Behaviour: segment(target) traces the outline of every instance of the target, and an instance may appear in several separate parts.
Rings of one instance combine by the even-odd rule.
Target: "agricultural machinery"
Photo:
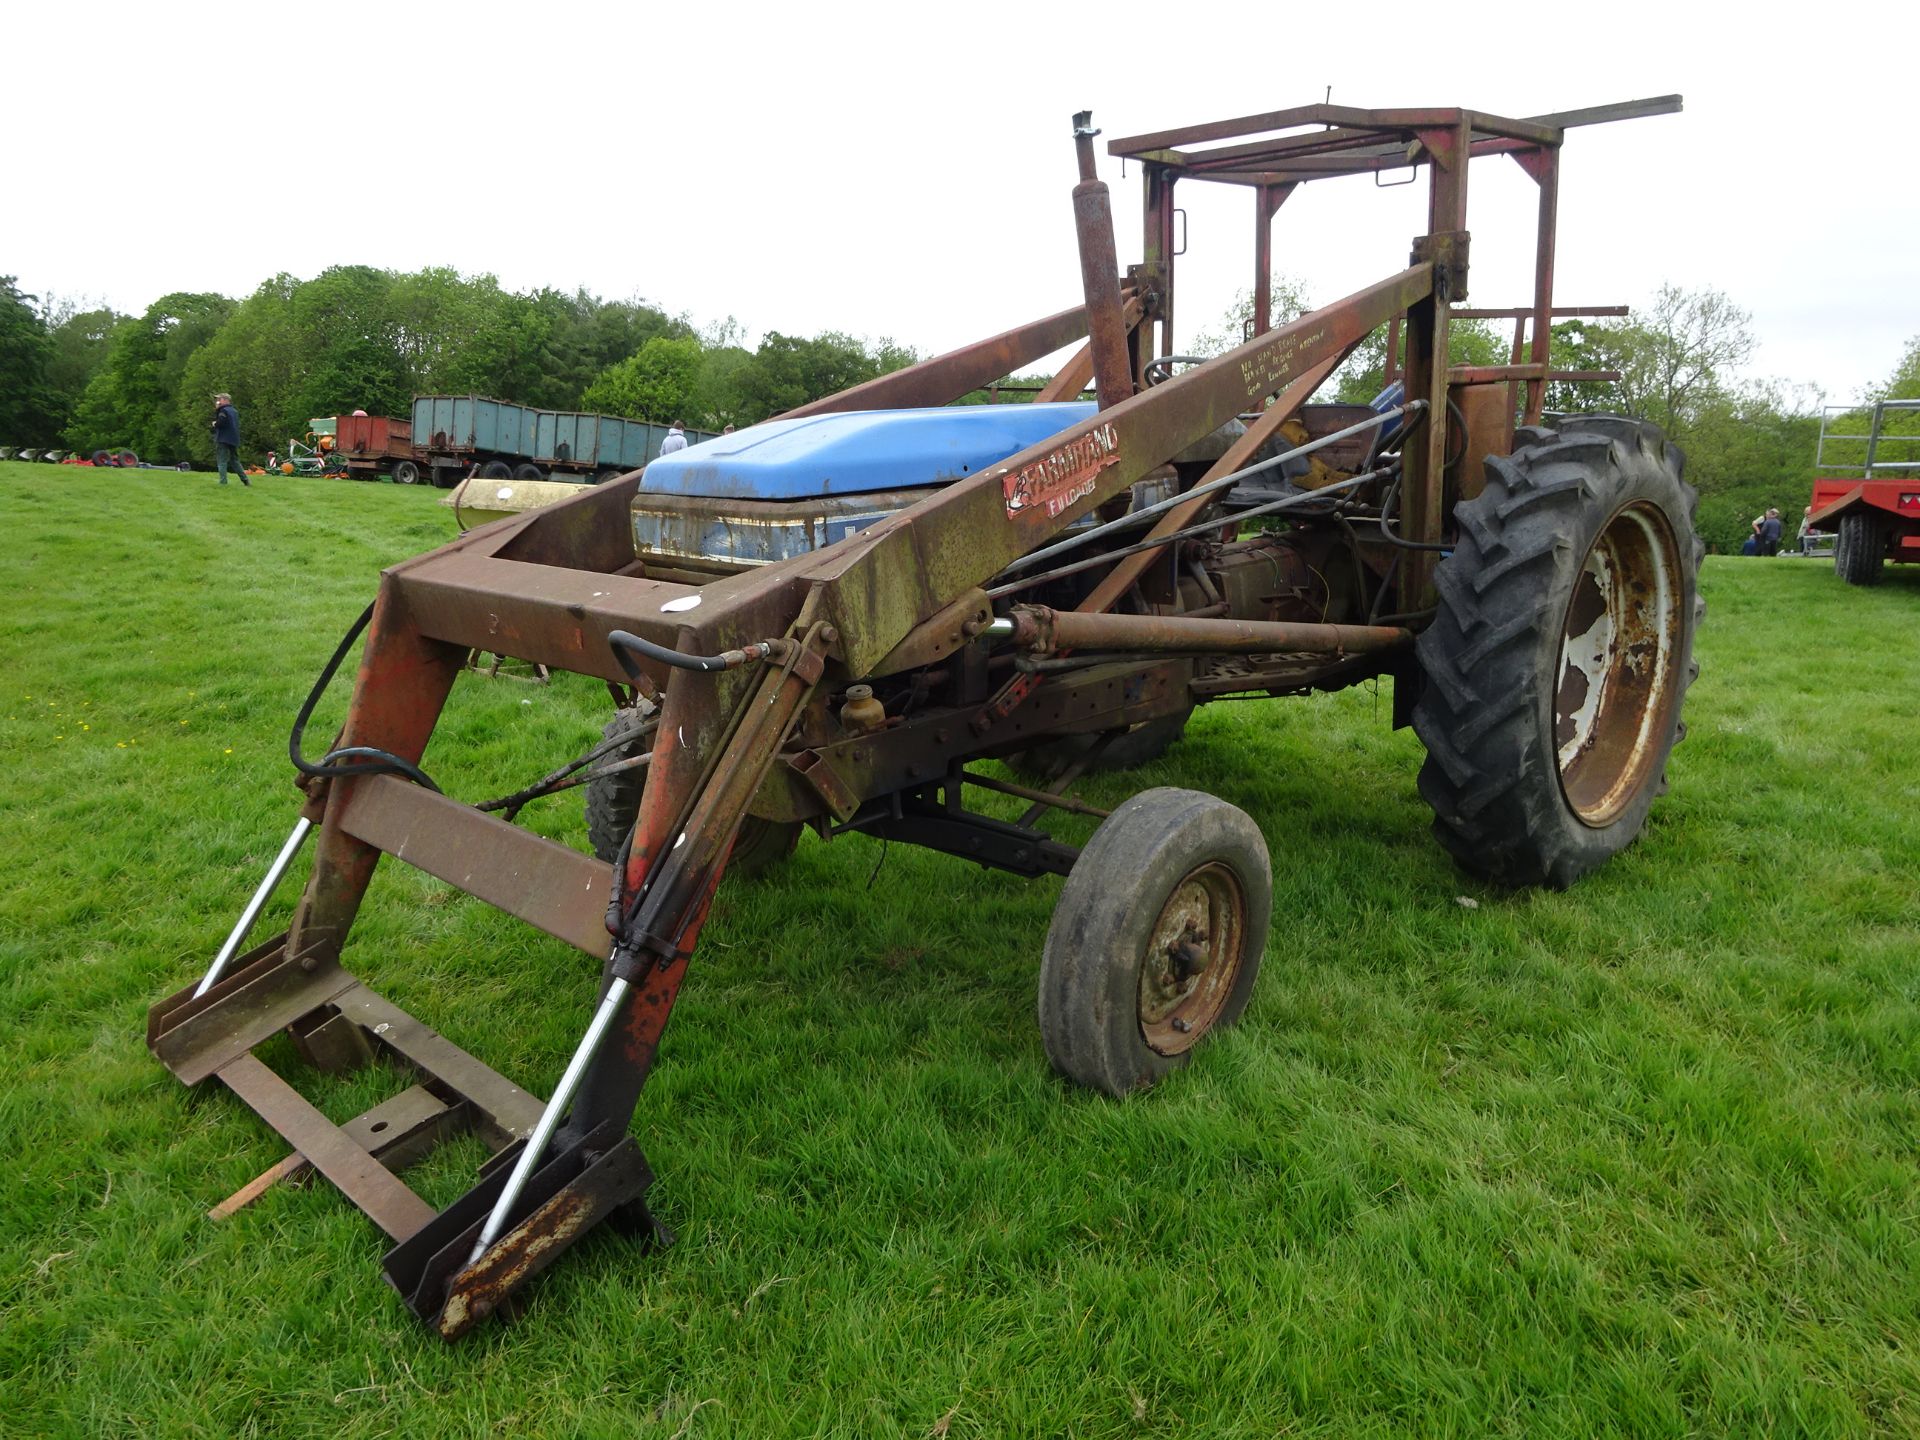
[[[1021,876],[1065,876],[1039,961],[1038,1021],[1045,1054],[1070,1081],[1122,1096],[1175,1071],[1246,1006],[1268,938],[1273,882],[1261,828],[1225,800],[1187,789],[1149,788],[1105,812],[1069,795],[1081,775],[1140,763],[1173,743],[1196,705],[1393,681],[1393,719],[1425,742],[1419,782],[1440,841],[1464,869],[1498,884],[1567,886],[1633,841],[1661,789],[1691,676],[1699,549],[1680,454],[1655,428],[1618,417],[1542,417],[1553,317],[1553,276],[1561,145],[1572,127],[1677,111],[1671,96],[1520,120],[1460,109],[1364,110],[1321,104],[1111,141],[1144,174],[1143,256],[1122,271],[1088,115],[1075,117],[1075,218],[1084,294],[1075,306],[682,452],[549,507],[501,519],[391,569],[319,678],[289,744],[306,799],[297,824],[204,977],[153,1007],[148,1043],[183,1083],[220,1079],[286,1139],[293,1153],[220,1207],[223,1214],[307,1168],[331,1180],[391,1237],[384,1272],[418,1316],[449,1338],[468,1330],[599,1222],[618,1216],[656,1242],[670,1238],[647,1204],[654,1173],[628,1130],[719,885],[781,862],[803,831],[906,842]],[[379,995],[347,970],[349,933],[382,853],[428,872],[579,948],[601,965],[597,1002],[561,1079],[544,1104]],[[469,805],[435,788],[427,741],[472,649],[599,677],[616,698],[602,741],[511,795]],[[1428,171],[1428,224],[1404,267],[1289,324],[1271,324],[1271,221],[1300,184],[1411,166]],[[1176,186],[1202,179],[1246,187],[1256,212],[1253,337],[1213,360],[1181,359],[1174,342]],[[1469,164],[1505,156],[1537,183],[1539,207],[1531,302],[1511,309],[1467,310]],[[384,1056],[415,1083],[337,1127],[253,1052],[283,1030],[313,1065],[344,1069]],[[477,1131],[496,1151],[468,1193],[438,1213],[402,1181],[402,1168],[454,1131]],[[1358,345],[1387,327],[1392,385],[1367,407],[1308,403]],[[1451,366],[1448,324],[1465,315],[1524,324],[1525,353],[1504,367]],[[512,824],[522,807],[584,785],[591,854]],[[310,833],[315,866],[285,934],[243,951],[253,921]],[[346,722],[317,760],[301,738],[319,695],[365,633]],[[948,402],[1078,345],[1032,405],[952,406]],[[1063,809],[1102,820],[1083,849],[1047,834],[1041,819]],[[1011,821],[969,802],[989,791],[1027,806]]]
[[[1849,584],[1868,586],[1878,582],[1884,562],[1920,562],[1920,400],[1882,400],[1872,404],[1865,432],[1840,432],[1833,423],[1858,423],[1859,407],[1827,407],[1815,455],[1817,469],[1858,471],[1847,475],[1823,474],[1814,481],[1808,528],[1837,533],[1833,551],[1836,573]]]
[[[660,453],[670,431],[666,425],[591,413],[544,410],[476,395],[419,395],[414,398],[409,421],[359,412],[310,422],[326,443],[327,473],[368,480],[387,476],[400,485],[429,481],[445,489],[468,479],[491,486],[503,481],[526,485],[601,483],[642,466]],[[485,511],[479,485],[466,509]],[[709,432],[688,431],[688,442],[711,438]],[[541,504],[572,493],[564,489],[546,494]],[[321,473],[317,464],[301,473]]]
[[[289,438],[284,455],[269,455],[268,467],[286,475],[342,475],[346,473],[346,462],[336,453],[338,417],[317,417],[309,420],[309,429],[302,438]]]

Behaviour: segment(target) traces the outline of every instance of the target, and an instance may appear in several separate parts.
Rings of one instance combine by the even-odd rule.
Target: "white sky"
[[[1903,3],[1510,5],[1445,7],[1215,4],[1204,0],[1065,6],[468,4],[103,4],[72,0],[11,10],[0,263],[29,292],[102,300],[134,313],[171,289],[246,294],[277,270],[306,277],[335,262],[492,272],[509,288],[584,286],[612,299],[638,294],[703,324],[733,314],[749,329],[887,335],[928,353],[1078,302],[1069,190],[1075,178],[1069,116],[1085,107],[1110,138],[1332,98],[1356,106],[1457,105],[1518,116],[1680,91],[1686,113],[1570,132],[1563,158],[1557,298],[1562,304],[1643,302],[1662,281],[1721,288],[1754,314],[1755,374],[1811,383],[1843,399],[1883,380],[1920,324],[1920,190],[1910,166],[1920,7]],[[1276,221],[1275,262],[1324,302],[1395,271],[1424,218],[1425,183],[1379,192],[1366,177],[1303,187]],[[1181,332],[1212,325],[1251,276],[1251,195],[1239,186],[1182,185],[1191,232],[1177,291]],[[1490,157],[1472,167],[1473,304],[1508,305],[1529,300],[1534,187],[1511,162]],[[1139,257],[1138,169],[1105,159],[1101,174],[1114,188],[1122,265]]]

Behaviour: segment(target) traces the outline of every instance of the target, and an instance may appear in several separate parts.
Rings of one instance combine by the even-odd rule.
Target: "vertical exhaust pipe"
[[[1119,272],[1108,187],[1096,177],[1093,140],[1100,132],[1092,127],[1090,110],[1075,114],[1073,124],[1080,178],[1072,193],[1098,406],[1107,409],[1132,395],[1133,383],[1119,282]]]

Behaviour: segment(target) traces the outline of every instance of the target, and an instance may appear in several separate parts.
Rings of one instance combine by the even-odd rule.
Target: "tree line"
[[[24,294],[13,277],[0,277],[0,442],[77,449],[129,447],[146,459],[206,461],[213,453],[208,428],[213,393],[230,392],[241,414],[243,453],[275,451],[308,429],[310,419],[354,410],[405,417],[416,393],[480,393],[554,411],[583,409],[713,430],[748,424],[916,360],[914,352],[889,340],[870,342],[833,331],[802,338],[771,332],[750,350],[732,318],[704,331],[646,300],[606,300],[585,291],[508,292],[491,276],[468,277],[441,267],[407,273],[340,265],[307,280],[278,274],[241,300],[210,293],[169,293],[135,316]]]
[[[236,398],[247,452],[280,449],[315,417],[353,409],[405,417],[414,393],[484,393],[545,409],[581,409],[708,429],[744,426],[915,361],[914,350],[890,340],[866,341],[833,331],[805,338],[771,332],[750,350],[732,318],[703,330],[645,300],[608,301],[584,291],[504,291],[494,278],[435,268],[408,273],[339,265],[305,281],[278,274],[242,300],[202,292],[165,295],[136,317],[22,293],[13,277],[0,276],[0,443],[89,449],[125,446],[154,461],[208,460],[210,395],[224,389]],[[1743,376],[1754,349],[1750,315],[1722,292],[1666,286],[1624,321],[1565,321],[1552,328],[1556,367],[1620,372],[1617,382],[1549,386],[1549,411],[1610,411],[1655,421],[1686,451],[1688,479],[1701,491],[1699,530],[1715,549],[1736,550],[1754,514],[1778,504],[1792,527],[1809,492],[1822,396],[1813,387]],[[1335,379],[1337,399],[1362,403],[1383,388],[1385,329],[1365,340]],[[1480,321],[1451,326],[1455,363],[1498,365],[1509,360],[1511,337]],[[1253,310],[1248,294],[1183,349],[1216,354],[1241,343]],[[1915,337],[1876,398],[1920,398],[1920,337]],[[1275,276],[1276,324],[1309,308],[1301,283]],[[1907,414],[1888,429],[1920,438],[1920,414]],[[1015,389],[968,400],[1031,398]],[[1864,411],[1842,428],[1864,431]]]

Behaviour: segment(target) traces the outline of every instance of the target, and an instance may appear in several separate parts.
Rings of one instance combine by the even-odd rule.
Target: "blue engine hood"
[[[652,461],[645,469],[640,491],[702,498],[773,501],[894,491],[947,484],[999,462],[1093,415],[1097,408],[1090,402],[982,405],[884,411],[845,412],[769,422],[706,441]]]

